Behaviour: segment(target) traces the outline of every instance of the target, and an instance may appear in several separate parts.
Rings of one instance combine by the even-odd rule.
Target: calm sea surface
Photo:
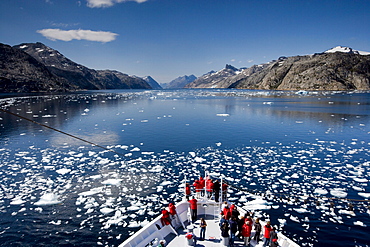
[[[215,178],[224,178],[230,185],[230,201],[252,211],[264,220],[269,219],[279,230],[303,246],[369,246],[370,218],[370,92],[342,92],[279,92],[236,90],[165,90],[143,91],[114,90],[50,95],[0,95],[0,108],[34,121],[29,121],[0,111],[0,246],[116,246],[160,213],[161,207],[182,200],[182,186],[185,176],[191,183],[206,170]],[[69,134],[69,135],[44,127],[40,123]],[[116,151],[108,151],[91,143]]]

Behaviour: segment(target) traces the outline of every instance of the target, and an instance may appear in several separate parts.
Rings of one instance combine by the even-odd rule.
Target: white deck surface
[[[205,247],[218,247],[223,246],[221,243],[221,238],[219,226],[217,221],[209,219],[206,219],[207,225],[205,237],[205,240],[201,241],[199,240],[200,234],[200,219],[194,223],[194,233],[197,238],[197,241],[195,246],[200,247],[204,246]],[[185,238],[185,234],[188,233],[181,228],[176,231],[180,234],[176,237],[170,242],[165,246],[172,247],[179,247],[188,246],[187,244],[188,240]],[[242,240],[236,239],[234,245],[235,246],[244,246],[244,241]],[[263,240],[259,241],[258,245],[256,243],[253,239],[250,246],[259,246],[263,246]],[[254,235],[254,231],[252,231],[252,239]]]

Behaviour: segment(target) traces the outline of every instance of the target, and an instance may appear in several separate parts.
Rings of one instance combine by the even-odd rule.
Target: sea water
[[[0,111],[0,246],[116,246],[160,213],[160,209],[168,203],[182,201],[184,181],[191,182],[208,171],[214,179],[222,179],[229,184],[229,200],[237,205],[253,212],[255,216],[270,221],[282,232],[302,246],[370,246],[368,234],[370,225],[370,156],[370,92],[294,92],[238,90],[111,90],[49,95],[4,95],[0,102],[1,108],[23,118]]]

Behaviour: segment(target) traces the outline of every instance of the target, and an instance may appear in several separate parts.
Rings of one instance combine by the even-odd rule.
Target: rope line
[[[43,124],[28,118],[14,113],[0,108],[0,111],[17,117],[33,123],[41,126],[52,130],[68,136],[76,139],[81,141],[92,145],[103,149],[107,151],[112,152],[118,155],[126,157],[125,156],[125,155],[121,153],[116,151],[100,145],[84,139],[71,134],[65,132],[47,125]]]

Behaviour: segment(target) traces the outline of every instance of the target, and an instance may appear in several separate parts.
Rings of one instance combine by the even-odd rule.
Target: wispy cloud
[[[71,30],[51,29],[44,29],[36,31],[41,34],[45,37],[52,40],[56,40],[69,41],[76,39],[77,40],[84,40],[101,42],[106,43],[104,42],[109,42],[115,40],[118,35],[118,34],[110,32],[102,31],[80,30],[82,29],[75,30]]]
[[[138,3],[142,3],[148,1],[146,0],[87,0],[87,6],[93,8],[110,7],[117,3],[133,1]]]

